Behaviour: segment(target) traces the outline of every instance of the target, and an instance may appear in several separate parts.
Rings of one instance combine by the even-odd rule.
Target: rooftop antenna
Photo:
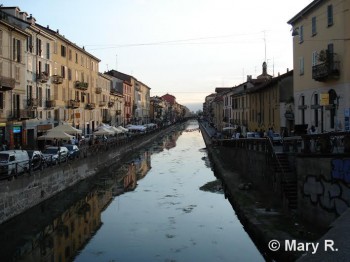
[[[264,40],[265,54],[265,60],[264,60],[266,63],[266,42],[265,31],[263,31],[264,35]]]
[[[109,71],[108,66],[108,64],[106,64],[107,71]]]

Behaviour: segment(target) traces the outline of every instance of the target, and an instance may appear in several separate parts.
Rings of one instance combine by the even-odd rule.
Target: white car
[[[68,159],[69,150],[66,147],[62,146],[61,147],[55,146],[51,146],[46,148],[42,151],[47,163],[51,165],[55,165],[59,163],[67,161]]]

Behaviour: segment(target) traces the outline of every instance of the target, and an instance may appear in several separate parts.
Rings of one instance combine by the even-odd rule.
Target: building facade
[[[309,126],[315,126],[318,132],[331,131],[349,131],[350,101],[349,99],[350,75],[346,73],[349,71],[350,63],[349,51],[350,47],[350,30],[346,25],[350,23],[350,18],[347,14],[350,4],[350,0],[331,0],[327,1],[315,0],[288,21],[292,28],[293,41],[294,87],[295,119],[295,124],[304,124]]]

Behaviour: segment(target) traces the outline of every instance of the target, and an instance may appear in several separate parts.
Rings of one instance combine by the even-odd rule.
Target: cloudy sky
[[[54,30],[59,29],[60,33],[101,60],[99,72],[114,69],[133,76],[151,88],[151,96],[169,93],[176,96],[178,102],[194,110],[200,109],[205,97],[214,91],[216,87],[230,87],[244,82],[247,75],[257,76],[261,73],[263,61],[267,61],[269,74],[276,75],[293,68],[291,27],[286,22],[311,2],[311,0],[284,1],[278,0],[247,0],[243,1],[227,0],[102,0],[98,1],[84,0],[32,0],[6,0],[1,2],[5,6],[18,6],[21,10],[33,15],[39,24],[49,27]]]

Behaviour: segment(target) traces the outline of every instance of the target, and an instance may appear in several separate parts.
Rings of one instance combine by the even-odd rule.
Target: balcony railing
[[[62,84],[63,82],[63,77],[58,75],[53,75],[51,78],[51,82],[54,84]]]
[[[1,76],[0,79],[0,91],[9,91],[14,89],[15,87],[15,79],[13,78]]]
[[[116,115],[121,115],[121,110],[116,110]]]
[[[28,100],[28,104],[27,102],[28,107],[33,108],[34,108],[38,107],[39,103],[39,99],[37,98],[31,98],[29,99]]]
[[[108,107],[113,107],[114,103],[113,101],[109,101],[108,103]]]
[[[79,108],[80,106],[80,101],[76,100],[69,100],[68,103],[68,107],[71,108],[76,109],[74,108]]]
[[[340,63],[336,58],[336,54],[332,53],[328,53],[326,50],[326,54],[320,62],[322,62],[318,64],[313,66],[312,69],[312,78],[317,81],[322,81],[320,82],[326,81],[331,78],[338,78],[340,75]]]
[[[99,101],[99,106],[101,107],[106,106],[107,102],[105,101]]]
[[[110,95],[114,95],[115,96],[119,94],[117,90],[113,89],[110,90]]]
[[[16,111],[14,114],[14,118],[27,119],[32,119],[36,117],[35,112],[34,110],[28,109],[21,109],[19,112],[19,116],[18,118]]]
[[[46,83],[49,79],[49,77],[47,73],[46,72],[42,72],[38,74],[37,75],[37,81],[42,83]]]
[[[131,103],[129,102],[125,102],[124,105],[128,107],[132,106],[131,105]]]
[[[95,91],[97,95],[98,94],[101,94],[102,92],[102,88],[100,87],[96,87]]]
[[[88,84],[89,83],[85,82],[76,81],[75,84],[75,88],[79,89],[80,90],[87,90],[88,88]]]
[[[91,110],[95,109],[96,108],[96,104],[94,103],[89,103],[86,105],[86,109]]]
[[[46,100],[46,108],[54,108],[56,105],[56,100]]]

